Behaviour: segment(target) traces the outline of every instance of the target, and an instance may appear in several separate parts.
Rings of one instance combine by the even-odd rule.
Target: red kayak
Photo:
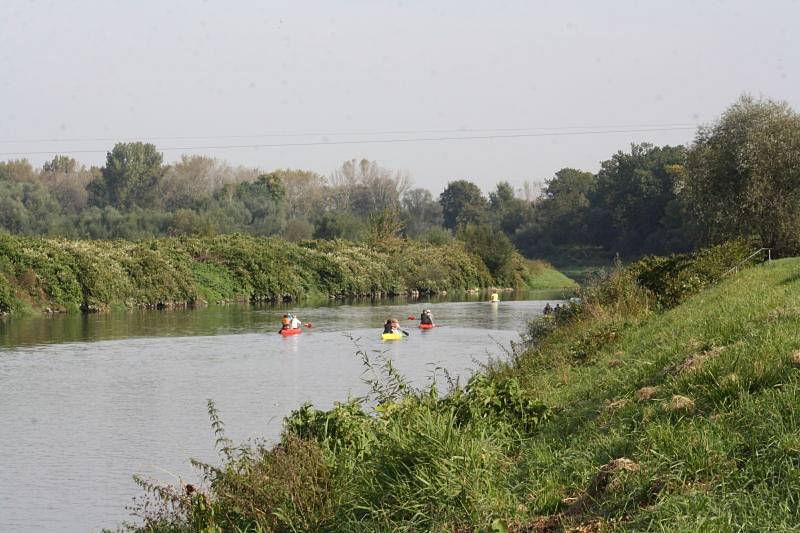
[[[299,334],[303,332],[303,328],[288,328],[286,329],[281,329],[279,333],[283,336],[288,336],[295,335]]]
[[[431,329],[435,327],[435,324],[419,324],[419,328],[422,329]]]

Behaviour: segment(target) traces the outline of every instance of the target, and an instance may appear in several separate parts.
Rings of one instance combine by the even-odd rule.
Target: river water
[[[423,385],[437,366],[465,379],[482,361],[499,357],[524,328],[526,321],[540,313],[553,293],[534,298],[490,304],[483,301],[437,302],[399,301],[349,305],[335,304],[307,308],[231,306],[192,310],[124,312],[84,316],[59,316],[0,321],[0,531],[98,531],[130,518],[125,508],[140,491],[130,476],[136,472],[166,482],[195,479],[188,457],[215,463],[214,440],[208,421],[206,399],[214,399],[230,436],[236,441],[278,438],[283,417],[306,400],[321,408],[367,391],[358,349],[392,358],[396,367],[416,385]],[[314,327],[295,337],[284,338],[276,333],[280,316],[289,309]],[[381,324],[389,317],[399,318],[410,334],[404,341],[380,342]],[[419,314],[423,305],[431,308],[439,328],[423,332],[406,316]]]

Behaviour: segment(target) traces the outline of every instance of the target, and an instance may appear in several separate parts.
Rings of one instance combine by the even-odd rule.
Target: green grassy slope
[[[578,284],[572,279],[568,277],[563,273],[546,263],[528,261],[530,265],[529,272],[526,281],[526,286],[532,290],[558,289],[565,288],[577,288]]]
[[[529,514],[549,517],[552,525],[603,523],[633,529],[728,531],[742,529],[784,530],[800,526],[797,501],[800,487],[800,365],[800,259],[788,259],[749,269],[673,309],[631,327],[611,320],[588,333],[557,335],[523,358],[515,374],[557,413],[520,451],[520,496],[526,495]],[[612,462],[625,457],[629,462]]]

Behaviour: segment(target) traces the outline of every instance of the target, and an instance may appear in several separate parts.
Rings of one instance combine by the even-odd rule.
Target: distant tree
[[[785,103],[743,96],[728,108],[717,123],[700,129],[689,152],[684,192],[693,212],[704,229],[704,238],[713,242],[725,240],[738,235],[757,236],[764,246],[775,248],[785,253],[800,253],[800,116]]]
[[[207,216],[190,209],[178,209],[173,213],[166,230],[169,235],[192,235],[209,236],[215,233],[213,224]]]
[[[233,195],[234,199],[244,205],[250,215],[250,219],[248,225],[251,232],[262,235],[272,235],[281,232],[285,221],[285,217],[282,207],[282,201],[285,195],[285,190],[282,180],[274,174],[262,174],[255,181],[241,183],[235,186]]]
[[[464,225],[472,223],[485,223],[487,215],[487,202],[478,186],[466,180],[458,180],[449,183],[438,199],[442,209],[444,226],[452,230]]]
[[[504,233],[485,224],[470,224],[461,225],[457,237],[466,244],[467,249],[480,257],[486,265],[493,277],[502,282],[506,281],[504,274],[508,269],[509,264],[513,259],[515,250],[514,246]]]
[[[301,218],[292,218],[287,221],[282,234],[283,238],[291,242],[297,242],[313,238],[314,228],[313,224],[306,220]]]
[[[230,183],[234,184],[245,180],[239,179],[239,174],[226,163],[207,156],[197,155],[182,155],[181,160],[169,167],[165,172],[161,185],[161,192],[164,204],[168,210],[187,209],[194,209],[206,206],[213,193],[226,184]]]
[[[85,208],[88,202],[88,194],[86,189],[89,183],[100,176],[100,168],[92,167],[88,169],[72,158],[58,155],[50,161],[44,163],[40,175],[40,180],[50,191],[59,204],[63,213],[68,214],[76,214]]]
[[[314,237],[320,239],[334,239],[339,238],[351,240],[361,240],[367,232],[367,227],[363,219],[347,211],[332,211],[323,214],[319,219],[315,225]]]
[[[665,253],[660,243],[666,228],[667,213],[673,204],[679,201],[677,193],[681,186],[679,169],[686,163],[686,149],[682,146],[670,146],[658,147],[648,144],[631,145],[630,153],[619,152],[610,159],[601,163],[601,168],[597,176],[597,182],[590,195],[591,209],[589,222],[595,242],[608,248],[631,254],[640,253]]]
[[[573,244],[590,244],[590,233],[587,216],[590,208],[590,196],[596,186],[597,179],[594,174],[571,168],[563,168],[555,173],[553,179],[547,181],[538,207],[540,222],[544,229],[545,239],[554,245]]]
[[[402,217],[405,234],[411,237],[417,237],[435,227],[442,225],[442,209],[440,204],[434,200],[430,191],[422,188],[415,188],[405,192],[402,199]]]
[[[0,181],[0,227],[11,233],[31,235],[52,234],[58,231],[61,221],[61,209],[57,201],[46,187],[36,182],[24,182]]]
[[[162,203],[159,186],[165,170],[162,165],[163,157],[153,144],[137,142],[133,143],[117,143],[111,151],[107,153],[106,164],[99,179],[92,181],[88,187],[92,203],[96,205],[111,205],[117,208],[146,207],[155,207]]]
[[[9,160],[4,162],[0,162],[0,181],[29,182],[37,181],[38,176],[35,170],[31,164],[27,159],[19,159],[17,160]]]
[[[331,183],[333,187],[333,196],[334,208],[340,210],[347,210],[365,215],[382,211],[386,209],[399,209],[401,195],[410,187],[410,177],[405,173],[391,170],[381,167],[375,162],[364,159],[360,160],[353,159],[344,163],[331,177]]]
[[[403,224],[398,210],[386,209],[382,211],[373,213],[369,215],[367,229],[367,234],[366,238],[368,242],[376,243],[387,242],[396,239],[400,234],[403,229]]]
[[[327,178],[314,172],[304,170],[280,169],[272,172],[282,180],[285,191],[284,203],[287,216],[291,218],[311,220],[318,214],[323,212],[327,208],[328,186]]]
[[[495,191],[491,192],[489,196],[490,211],[490,215],[494,225],[500,229],[509,237],[514,235],[518,228],[520,228],[532,215],[533,203],[517,197],[513,188],[508,182],[504,181],[497,184]]]
[[[68,156],[60,155],[56,155],[53,159],[43,164],[42,171],[46,173],[53,173],[72,174],[78,170],[78,164],[76,160]]]

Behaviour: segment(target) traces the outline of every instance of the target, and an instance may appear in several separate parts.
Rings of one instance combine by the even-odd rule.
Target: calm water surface
[[[399,369],[416,384],[423,384],[437,365],[464,377],[480,363],[501,355],[511,340],[517,339],[527,320],[541,312],[547,300],[521,300],[490,304],[483,301],[341,305],[292,309],[313,327],[297,337],[283,338],[276,333],[280,315],[288,308],[239,306],[177,311],[148,311],[86,316],[61,316],[0,322],[0,531],[98,531],[129,518],[125,508],[139,492],[130,475],[137,472],[164,481],[195,478],[187,459],[216,460],[206,409],[206,398],[214,399],[231,436],[236,440],[277,438],[283,416],[307,400],[325,409],[335,401],[366,393],[354,340],[365,350],[387,352]],[[381,323],[388,317],[398,317],[411,333],[405,341],[380,342]],[[419,314],[423,305],[431,308],[440,327],[423,333],[406,316]]]

